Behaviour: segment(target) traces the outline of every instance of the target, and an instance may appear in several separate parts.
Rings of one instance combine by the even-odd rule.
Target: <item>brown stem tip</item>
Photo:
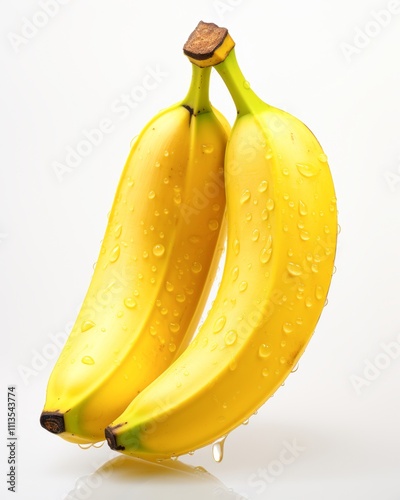
[[[225,28],[221,28],[213,23],[207,23],[200,21],[196,28],[190,35],[183,48],[184,54],[197,60],[204,60],[212,57],[216,49],[221,46],[228,34],[228,30]]]
[[[43,412],[40,418],[40,422],[41,426],[51,433],[56,434],[60,434],[65,432],[65,426],[64,417],[62,413],[56,412]]]

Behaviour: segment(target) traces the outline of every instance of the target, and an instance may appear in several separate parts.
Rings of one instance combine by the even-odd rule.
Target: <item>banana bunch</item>
[[[223,439],[235,428],[249,419],[277,390],[293,370],[311,338],[325,304],[334,268],[337,234],[337,212],[335,190],[326,156],[312,132],[299,119],[262,101],[251,88],[240,69],[235,56],[235,44],[227,30],[210,23],[200,22],[185,44],[184,51],[193,68],[193,80],[185,101],[161,113],[145,128],[133,146],[118,189],[97,266],[79,317],[51,376],[41,423],[48,430],[74,442],[89,443],[106,439],[112,449],[150,461],[180,456],[212,443],[219,443],[220,459]],[[212,67],[220,74],[237,107],[237,117],[231,131],[224,118],[208,102],[209,75]],[[226,252],[223,273],[214,302],[201,326],[197,327],[213,279],[226,237]],[[201,208],[194,203],[201,192],[207,201]]]
[[[211,443],[220,442],[233,429],[244,422],[280,387],[296,365],[312,335],[324,306],[333,271],[337,230],[337,213],[335,192],[326,156],[316,138],[304,124],[289,114],[265,103],[253,92],[240,70],[235,55],[234,42],[226,30],[201,22],[185,44],[184,51],[192,63],[204,68],[214,65],[230,92],[237,109],[237,116],[227,146],[225,158],[225,177],[227,212],[227,250],[222,279],[213,305],[197,334],[186,350],[156,380],[137,396],[127,408],[106,430],[107,441],[111,448],[137,457],[159,459],[182,455]]]
[[[211,106],[208,93],[211,68],[202,69],[193,64],[192,79],[186,98],[155,116],[144,128],[133,144],[120,180],[91,282],[76,321],[49,379],[45,406],[40,418],[41,426],[73,443],[88,444],[103,441],[105,427],[117,417],[140,392],[164,371],[187,345],[196,329],[217,270],[226,234],[223,168],[225,149],[230,127],[226,119]]]

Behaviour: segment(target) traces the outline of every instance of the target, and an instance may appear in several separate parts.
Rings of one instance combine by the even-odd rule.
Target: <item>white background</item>
[[[60,1],[58,11],[47,17],[39,0],[0,3],[0,135],[1,139],[0,190],[0,273],[1,313],[0,484],[2,498],[54,500],[61,499],[106,499],[160,498],[286,500],[299,499],[400,500],[400,181],[400,2],[384,0],[299,0],[143,1],[114,0]],[[341,230],[335,272],[327,306],[298,370],[248,424],[237,429],[227,438],[223,462],[214,463],[210,446],[165,468],[119,458],[105,446],[85,451],[46,432],[38,425],[47,379],[59,350],[54,339],[67,334],[89,283],[117,183],[132,139],[154,114],[184,97],[190,80],[190,68],[181,47],[200,19],[226,26],[237,43],[237,57],[248,80],[263,99],[298,116],[314,131],[328,155],[337,191]],[[18,494],[7,493],[6,402],[7,385],[18,386]],[[106,118],[113,128],[80,164],[59,178],[54,171],[54,161],[64,163],[68,147],[73,148],[84,138],[83,131],[97,127]],[[159,81],[126,116],[114,108],[122,95],[141,85],[148,71],[159,71]],[[216,72],[212,73],[212,102],[232,121],[236,112]],[[282,450],[295,446],[292,463],[281,464]],[[112,460],[109,474],[100,466]],[[26,28],[34,21],[40,28]],[[201,465],[209,474],[194,468]]]

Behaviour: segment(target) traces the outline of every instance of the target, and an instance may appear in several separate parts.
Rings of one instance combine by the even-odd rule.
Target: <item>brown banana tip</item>
[[[105,430],[105,435],[107,442],[108,446],[113,450],[121,451],[125,449],[125,447],[117,444],[117,440],[116,437],[109,426]]]
[[[43,428],[50,432],[54,434],[60,434],[65,432],[65,428],[64,415],[58,412],[42,412],[40,419],[40,423]]]
[[[226,28],[222,28],[213,23],[207,23],[200,21],[196,28],[190,35],[183,48],[184,54],[196,60],[204,60],[212,57],[216,49],[221,46],[228,34],[228,30]]]

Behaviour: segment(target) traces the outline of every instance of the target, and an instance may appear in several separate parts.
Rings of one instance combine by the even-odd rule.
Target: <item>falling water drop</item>
[[[218,464],[222,461],[224,454],[224,446],[226,438],[226,436],[223,436],[223,437],[219,439],[215,442],[214,443],[212,447],[212,454],[214,459]]]

